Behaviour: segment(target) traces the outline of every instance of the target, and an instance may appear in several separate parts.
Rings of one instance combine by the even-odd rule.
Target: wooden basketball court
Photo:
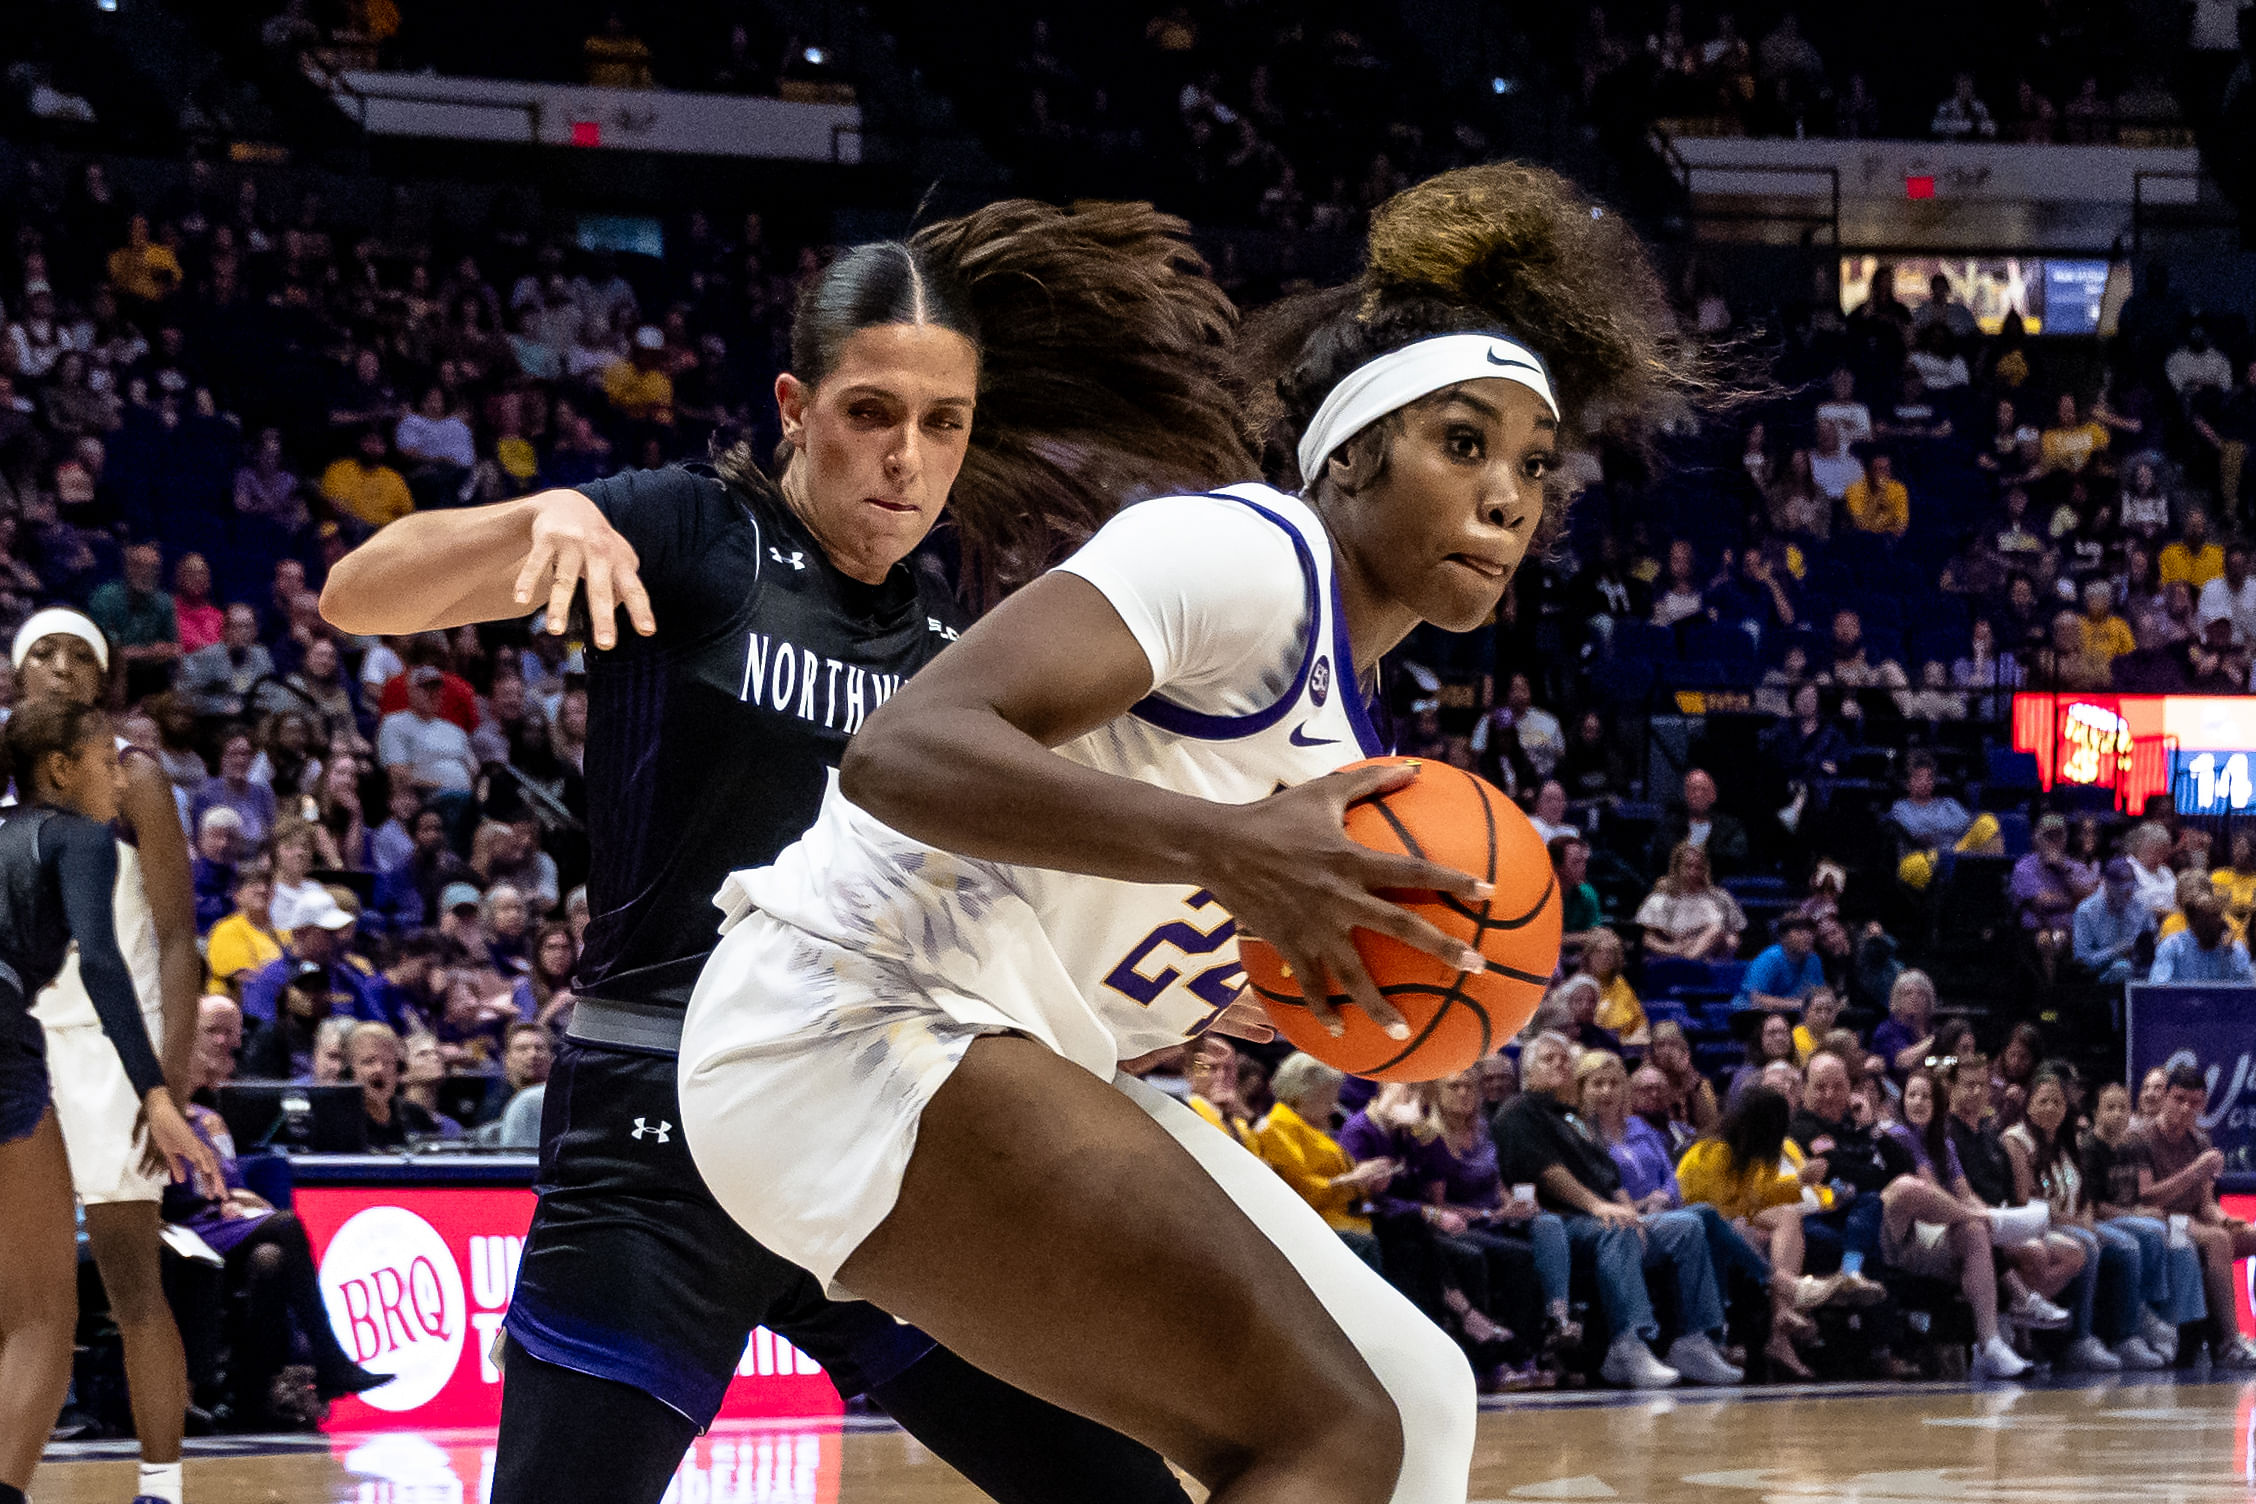
[[[1484,1411],[1471,1497],[1476,1501],[1617,1499],[1639,1504],[2061,1504],[2077,1501],[2224,1504],[2256,1497],[2256,1383],[2164,1379],[2046,1388],[1922,1386],[1778,1388],[1636,1396],[1602,1393],[1515,1399]],[[190,1444],[189,1504],[480,1504],[493,1455],[490,1433],[393,1434],[361,1437],[242,1439]],[[971,1504],[982,1497],[895,1428],[849,1422],[845,1427],[738,1426],[704,1437],[677,1480],[670,1504]],[[59,1448],[33,1481],[37,1504],[122,1504],[134,1484],[128,1445]]]

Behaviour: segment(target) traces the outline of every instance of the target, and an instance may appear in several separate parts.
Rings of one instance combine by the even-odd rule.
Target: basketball
[[[1397,1041],[1341,993],[1331,997],[1346,1031],[1334,1038],[1306,1007],[1299,985],[1274,947],[1254,937],[1240,940],[1241,963],[1275,1026],[1296,1048],[1344,1072],[1380,1081],[1427,1081],[1459,1073],[1522,1028],[1539,1003],[1558,963],[1563,910],[1546,845],[1523,813],[1503,794],[1480,778],[1440,762],[1394,757],[1351,764],[1351,768],[1412,763],[1420,775],[1405,788],[1355,804],[1346,813],[1346,831],[1353,840],[1377,850],[1421,858],[1484,877],[1496,891],[1478,907],[1426,889],[1387,894],[1446,933],[1477,947],[1488,963],[1485,973],[1467,973],[1389,936],[1358,930],[1355,944],[1374,982],[1411,1027],[1410,1038]]]

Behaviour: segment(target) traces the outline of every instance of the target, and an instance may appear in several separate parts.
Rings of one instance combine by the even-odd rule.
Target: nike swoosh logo
[[[1498,355],[1492,348],[1487,353],[1487,362],[1499,366],[1520,368],[1542,374],[1540,367],[1525,361]]]
[[[1288,739],[1292,745],[1302,747],[1313,747],[1335,745],[1340,740],[1335,738],[1313,738],[1305,735],[1305,725],[1293,729]]]

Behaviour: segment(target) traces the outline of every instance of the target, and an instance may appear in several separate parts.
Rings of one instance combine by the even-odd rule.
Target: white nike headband
[[[14,638],[11,649],[11,663],[19,671],[38,640],[53,635],[65,635],[77,637],[88,644],[104,672],[108,671],[110,659],[109,643],[99,627],[84,613],[65,607],[49,607],[35,613],[27,619]]]
[[[1497,334],[1459,333],[1425,339],[1381,355],[1348,374],[1325,397],[1297,447],[1302,484],[1311,486],[1328,457],[1356,434],[1386,414],[1450,386],[1481,379],[1505,379],[1537,393],[1556,421],[1561,415],[1546,366],[1532,350],[1512,338]]]

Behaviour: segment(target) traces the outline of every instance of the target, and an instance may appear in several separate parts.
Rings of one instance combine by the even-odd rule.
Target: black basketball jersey
[[[786,503],[770,488],[749,497],[699,466],[624,473],[580,488],[636,550],[658,631],[643,638],[622,617],[617,647],[589,653],[589,725],[584,767],[589,809],[591,918],[575,986],[592,996],[684,1006],[717,937],[720,913],[711,901],[730,871],[768,863],[812,823],[849,737],[908,677],[957,636],[964,617],[946,591],[904,562],[879,586],[856,581],[837,571]]]

